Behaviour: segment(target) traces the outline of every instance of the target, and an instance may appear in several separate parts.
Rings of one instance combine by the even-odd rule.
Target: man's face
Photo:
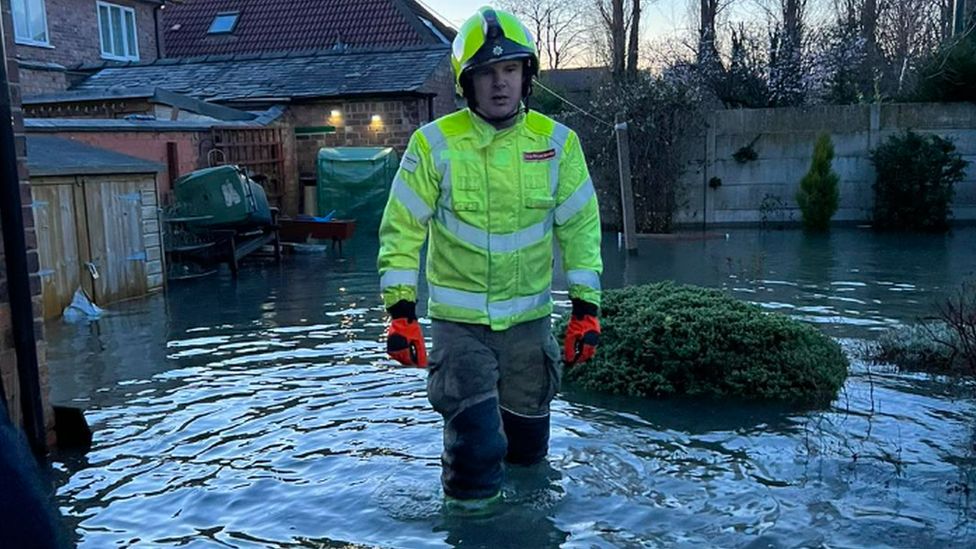
[[[508,60],[477,68],[472,71],[472,84],[476,103],[482,114],[491,118],[500,118],[510,115],[516,108],[521,100],[523,65],[522,60]]]

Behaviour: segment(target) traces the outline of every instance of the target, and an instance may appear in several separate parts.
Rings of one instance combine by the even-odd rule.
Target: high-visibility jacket
[[[559,243],[572,297],[600,305],[601,237],[597,200],[577,135],[562,124],[534,111],[521,115],[513,126],[499,131],[466,108],[425,125],[413,134],[394,180],[379,231],[380,245],[378,264],[384,303],[388,307],[401,300],[416,301],[420,249],[429,234],[426,275],[429,289],[428,315],[435,319],[488,325],[495,331],[551,314],[551,286],[553,262],[553,233]]]

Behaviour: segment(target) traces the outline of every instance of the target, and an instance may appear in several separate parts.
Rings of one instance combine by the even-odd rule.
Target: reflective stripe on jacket
[[[420,250],[429,233],[426,274],[429,287],[429,316],[437,319],[488,325],[496,331],[552,313],[551,290],[554,233],[560,247],[572,297],[600,305],[600,222],[596,196],[577,135],[562,124],[534,111],[522,115],[512,127],[499,131],[466,108],[428,124],[413,134],[395,177],[379,231],[380,241],[378,264],[384,303],[388,307],[400,300],[416,301]]]

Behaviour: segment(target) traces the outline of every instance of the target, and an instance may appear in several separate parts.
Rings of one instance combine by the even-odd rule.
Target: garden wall
[[[809,168],[815,140],[821,131],[831,134],[835,150],[833,166],[840,178],[840,206],[834,218],[835,222],[869,222],[872,214],[874,173],[869,153],[888,137],[909,129],[951,139],[964,159],[970,161],[964,181],[957,185],[952,218],[957,222],[976,222],[976,105],[960,104],[903,104],[827,106],[800,108],[726,110],[713,112],[709,117],[706,133],[688,141],[681,152],[686,168],[681,178],[679,203],[684,205],[676,216],[677,223],[693,225],[728,225],[799,221],[801,217],[795,198],[800,180]],[[752,146],[758,158],[741,164],[732,155],[755,140]]]

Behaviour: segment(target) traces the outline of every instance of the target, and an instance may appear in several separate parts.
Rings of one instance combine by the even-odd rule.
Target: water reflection
[[[639,255],[635,257],[624,253],[616,238],[604,239],[605,287],[669,280],[724,289],[735,296],[819,325],[834,337],[874,338],[877,332],[898,322],[911,322],[931,315],[935,303],[965,279],[976,276],[976,231],[971,228],[959,229],[946,235],[876,234],[868,229],[834,229],[826,234],[809,234],[799,231],[731,230],[639,239]]]
[[[53,401],[84,406],[96,432],[93,450],[86,456],[57,455],[52,471],[61,507],[82,548],[118,545],[341,546],[348,544],[408,547],[834,546],[969,547],[976,541],[976,506],[969,492],[976,482],[974,386],[855,361],[841,397],[827,409],[811,410],[728,401],[650,401],[602,396],[568,388],[554,404],[551,461],[542,468],[511,471],[499,509],[484,517],[462,517],[445,510],[439,488],[440,420],[426,402],[424,371],[394,367],[383,353],[384,313],[375,287],[375,243],[360,241],[343,260],[329,256],[292,256],[283,265],[249,264],[236,281],[225,275],[172,287],[169,294],[113,307],[108,316],[91,325],[50,325],[48,332]],[[716,238],[645,239],[636,258],[618,251],[615,236],[605,239],[606,287],[668,279],[720,288],[736,296],[817,324],[851,350],[882,328],[926,314],[930,304],[976,269],[976,230],[964,230],[947,237],[881,237],[852,228],[813,238],[794,232],[731,231]],[[562,275],[557,277],[557,298],[567,301]]]

